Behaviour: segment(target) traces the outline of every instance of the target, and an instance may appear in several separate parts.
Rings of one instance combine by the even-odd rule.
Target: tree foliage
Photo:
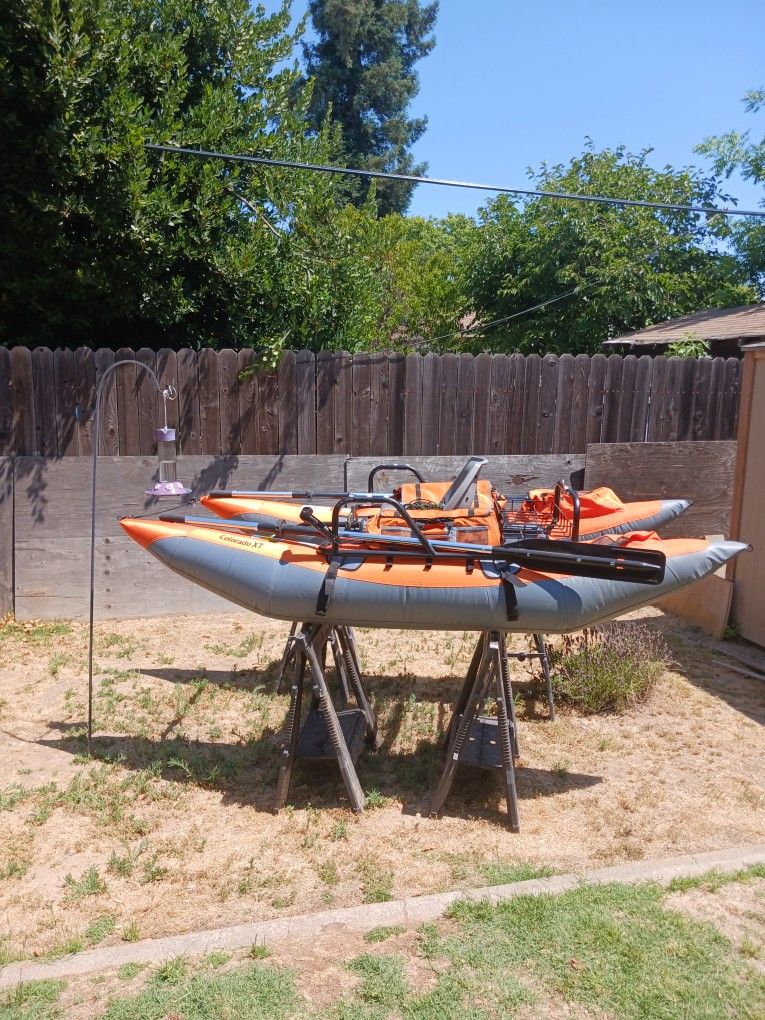
[[[325,236],[335,211],[333,182],[322,175],[202,162],[146,152],[144,142],[155,141],[313,161],[331,156],[334,144],[328,132],[308,137],[304,125],[310,89],[295,98],[298,68],[286,62],[294,52],[288,5],[269,18],[243,0],[52,0],[9,0],[0,17],[0,171],[6,185],[0,198],[0,314],[4,340],[33,343],[257,345],[270,350],[282,343],[312,343],[329,307],[337,307],[320,248],[311,250],[311,235]]]
[[[718,217],[556,201],[492,199],[475,219],[456,216],[435,220],[379,212],[394,205],[394,193],[373,188],[346,206],[338,179],[324,174],[160,155],[143,148],[147,140],[311,162],[337,160],[353,135],[333,124],[305,128],[318,109],[293,57],[300,37],[289,31],[289,2],[270,17],[241,0],[4,0],[0,16],[0,342],[55,345],[254,346],[272,363],[284,347],[421,350],[475,349],[596,351],[604,339],[664,318],[756,299],[750,280],[765,266],[763,232],[740,233]],[[436,5],[407,0],[326,0],[321,10],[349,13],[343,45],[361,69],[347,92],[370,165],[412,169],[407,147],[421,126],[405,113],[417,85],[412,66],[427,49]],[[719,199],[717,183],[692,170],[651,169],[644,154],[588,149],[566,166],[543,167],[531,177],[541,188],[711,205]],[[736,166],[762,181],[762,144],[743,136],[718,144],[721,174]],[[471,312],[485,325],[576,288],[576,295],[495,328],[457,336],[458,324]],[[325,109],[330,81],[316,65]],[[338,81],[349,69],[337,56]],[[760,109],[762,96],[752,94],[752,111]]]
[[[426,118],[408,117],[409,106],[419,87],[414,65],[433,48],[435,41],[431,34],[438,11],[437,1],[423,5],[417,0],[311,0],[308,5],[317,39],[304,47],[307,74],[314,80],[310,112],[312,125],[319,130],[328,116],[342,128],[344,155],[350,166],[366,169],[423,174],[427,164],[415,164],[408,148],[425,132]],[[403,182],[387,182],[376,187],[379,215],[407,210],[413,187]],[[345,186],[344,195],[356,204],[364,203],[369,185],[355,180]]]
[[[466,256],[466,286],[481,322],[513,315],[573,289],[575,293],[532,314],[518,317],[474,340],[474,345],[528,351],[597,351],[605,339],[706,307],[724,307],[752,301],[755,294],[738,259],[718,245],[730,232],[724,219],[702,214],[535,198],[519,203],[502,196],[489,201],[479,215],[482,226]],[[596,151],[590,146],[566,166],[545,166],[530,175],[536,189],[710,206],[719,198],[714,179],[705,179],[694,170],[651,169],[646,152],[634,156],[623,149]]]
[[[338,214],[336,226],[346,240],[348,257],[367,274],[363,289],[363,302],[367,312],[366,320],[355,324],[356,334],[338,345],[348,349],[448,350],[457,330],[457,324],[470,301],[464,290],[461,267],[464,249],[477,228],[470,217],[454,215],[441,220],[391,215],[375,220],[366,208],[359,211],[349,205]]]
[[[719,136],[708,137],[695,149],[698,153],[712,158],[715,172],[728,178],[737,170],[744,179],[765,187],[765,131],[759,141],[753,138],[751,131],[742,132],[731,131]],[[745,261],[751,276],[758,280],[761,291],[765,293],[765,224],[762,219],[750,217],[740,220],[734,225],[733,232],[734,243]],[[748,113],[765,112],[765,88],[748,92],[743,100]],[[760,203],[765,209],[765,195]]]

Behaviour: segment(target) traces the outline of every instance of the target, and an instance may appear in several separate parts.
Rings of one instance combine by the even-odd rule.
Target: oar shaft
[[[662,579],[664,558],[662,553],[618,547],[598,546],[560,540],[524,540],[508,546],[492,546],[430,539],[436,559],[450,560],[471,558],[507,561],[542,571],[581,574],[585,576],[618,576],[619,572],[628,573],[629,579],[657,583]],[[268,526],[245,522],[234,522],[168,513],[159,519],[167,522],[260,534],[266,537],[284,535],[295,541],[315,540],[327,537],[313,528],[290,523]],[[383,546],[378,549],[367,548],[367,555],[391,555],[397,553],[408,558],[424,558],[425,554],[416,538],[340,530],[337,537],[343,541],[356,543],[360,548],[352,549],[347,547],[337,550],[340,555],[363,555],[365,545]]]
[[[371,493],[365,492],[357,493],[334,491],[271,491],[265,490],[261,491],[255,490],[215,490],[209,493],[210,498],[258,499],[266,501],[293,500],[334,499],[348,498],[353,499],[363,499],[370,495],[387,495],[383,493]]]

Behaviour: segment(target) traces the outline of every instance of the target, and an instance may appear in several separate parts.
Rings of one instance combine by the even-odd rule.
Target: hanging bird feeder
[[[158,470],[158,480],[151,489],[146,490],[146,494],[155,498],[172,498],[190,494],[191,490],[183,485],[177,478],[177,457],[176,430],[167,424],[167,401],[176,399],[177,394],[173,387],[165,387],[162,391],[164,411],[164,427],[155,429],[154,435],[157,446]]]

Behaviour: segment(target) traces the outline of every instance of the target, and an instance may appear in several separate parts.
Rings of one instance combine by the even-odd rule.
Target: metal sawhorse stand
[[[430,814],[439,814],[450,791],[458,764],[465,764],[501,772],[510,827],[513,832],[519,832],[519,816],[515,777],[515,763],[519,756],[518,736],[505,635],[497,631],[488,631],[481,634],[446,735],[446,762],[431,802]],[[484,707],[491,697],[496,703],[496,716],[483,715]]]
[[[375,747],[377,736],[376,717],[362,685],[358,658],[353,631],[347,627],[304,623],[299,630],[295,624],[289,637],[282,662],[282,674],[292,658],[294,662],[283,757],[278,778],[275,805],[277,810],[287,802],[295,759],[328,760],[336,758],[354,811],[361,812],[365,805],[365,797],[355,770],[355,763],[365,743]],[[332,652],[339,691],[339,709],[335,704],[329,690],[325,674],[327,649]],[[304,722],[302,716],[306,679],[309,674],[312,689],[310,705]],[[356,708],[348,708],[352,697],[356,703]]]

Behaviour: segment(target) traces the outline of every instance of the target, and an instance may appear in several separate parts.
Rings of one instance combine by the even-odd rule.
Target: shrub
[[[661,637],[641,624],[628,625],[620,624],[615,626],[590,628],[575,636],[565,636],[561,648],[554,651],[552,657],[555,669],[554,684],[556,696],[560,701],[586,714],[605,712],[621,712],[644,700],[666,668],[669,660],[669,652]]]

